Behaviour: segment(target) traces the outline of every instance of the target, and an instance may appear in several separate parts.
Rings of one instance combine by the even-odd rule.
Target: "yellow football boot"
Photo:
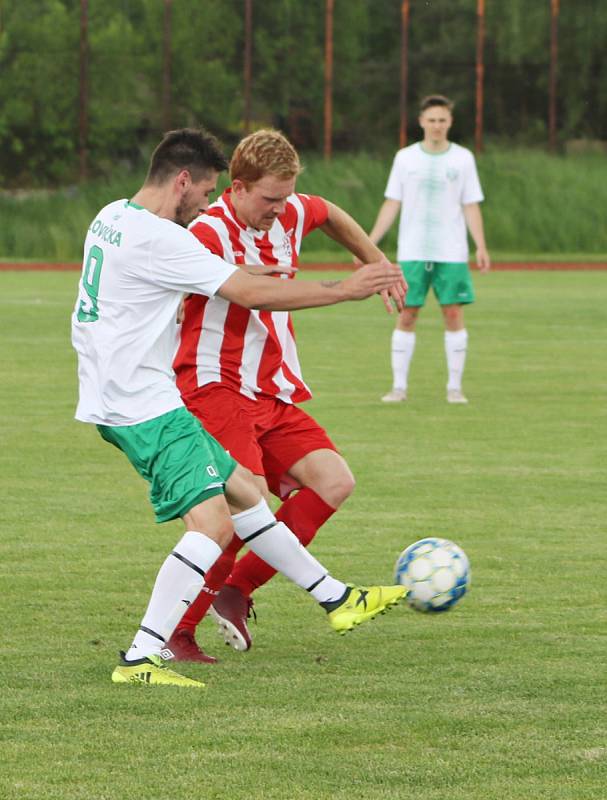
[[[406,596],[408,590],[403,586],[397,585],[393,586],[349,587],[343,598],[338,601],[322,604],[327,610],[330,624],[334,630],[340,634],[344,634],[356,626],[366,622],[383,613]]]
[[[165,662],[158,656],[154,655],[129,662],[124,661],[124,654],[121,652],[121,662],[114,670],[111,677],[113,683],[120,684],[125,683],[147,685],[170,685],[184,687],[204,688],[205,684],[199,681],[191,679],[176,672],[167,667]]]

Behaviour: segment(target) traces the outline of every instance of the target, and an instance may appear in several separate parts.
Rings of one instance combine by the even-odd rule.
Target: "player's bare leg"
[[[319,449],[309,453],[294,464],[289,470],[289,475],[295,479],[301,486],[311,488],[327,504],[335,509],[339,508],[352,493],[355,487],[355,479],[345,459],[336,451],[328,449]]]

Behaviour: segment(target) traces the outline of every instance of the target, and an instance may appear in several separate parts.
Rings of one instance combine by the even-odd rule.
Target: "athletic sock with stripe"
[[[344,583],[333,578],[323,566],[306,550],[297,538],[284,523],[277,520],[263,498],[257,505],[232,517],[236,532],[246,545],[264,561],[302,588],[306,589],[319,603],[337,599],[342,596],[347,587]]]
[[[131,646],[126,655],[127,662],[151,655],[158,655],[185,611],[198,595],[204,583],[204,575],[221,554],[221,549],[217,543],[204,534],[193,531],[187,531],[159,570],[146,613]]]

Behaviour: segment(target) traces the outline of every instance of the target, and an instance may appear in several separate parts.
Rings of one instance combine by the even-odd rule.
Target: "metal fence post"
[[[163,33],[163,56],[162,79],[162,123],[164,131],[170,130],[172,121],[171,96],[171,62],[172,58],[171,47],[172,0],[164,0]]]
[[[324,77],[324,156],[325,160],[330,160],[332,155],[332,118],[333,110],[332,106],[333,102],[332,94],[333,90],[333,26],[334,0],[326,0],[325,35],[325,54]]]
[[[405,147],[407,142],[407,131],[408,119],[407,114],[408,92],[408,44],[409,24],[410,0],[403,0],[401,8],[401,54],[400,77],[400,128],[399,143],[401,148]]]
[[[476,100],[475,123],[475,151],[477,154],[483,151],[483,116],[484,94],[484,49],[485,27],[485,0],[477,0],[477,31],[476,54]]]
[[[558,58],[558,32],[559,0],[550,0],[551,19],[550,32],[550,58],[549,91],[548,126],[549,142],[549,149],[554,152],[557,147],[557,80]]]
[[[89,94],[89,57],[88,34],[88,0],[81,0],[79,60],[79,134],[78,138],[79,160],[79,177],[80,181],[86,180],[88,169],[87,149],[88,145],[88,116]]]
[[[244,83],[244,131],[245,135],[250,132],[251,120],[251,87],[252,65],[252,26],[253,0],[245,0],[245,32],[244,55],[244,73],[243,77]]]

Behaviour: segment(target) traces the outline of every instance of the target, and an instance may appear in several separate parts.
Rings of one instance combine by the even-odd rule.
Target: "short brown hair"
[[[152,154],[150,165],[145,183],[161,184],[174,175],[184,169],[189,172],[194,182],[198,182],[212,171],[221,172],[227,169],[228,163],[218,139],[203,129],[185,128],[167,132]]]
[[[301,173],[302,169],[297,151],[280,131],[269,129],[262,129],[251,134],[243,139],[237,146],[232,156],[230,164],[230,177],[231,181],[238,179],[246,183],[253,183],[267,175],[271,175],[283,179],[295,177]]]
[[[423,98],[420,103],[420,114],[429,108],[438,106],[446,108],[452,114],[455,105],[454,101],[443,95],[436,94],[434,95],[430,95]]]

